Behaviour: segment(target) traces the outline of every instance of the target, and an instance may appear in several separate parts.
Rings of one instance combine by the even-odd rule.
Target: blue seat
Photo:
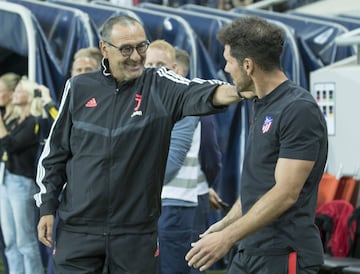
[[[209,54],[213,60],[216,67],[217,73],[217,78],[225,80],[230,81],[229,77],[225,74],[223,70],[225,66],[225,60],[223,56],[224,47],[220,43],[217,39],[216,36],[220,28],[221,28],[230,23],[232,21],[229,19],[217,16],[202,14],[186,10],[168,7],[166,6],[147,3],[143,3],[139,5],[142,8],[150,10],[155,10],[163,12],[180,16],[188,22],[192,28],[196,33],[203,43]]]
[[[141,22],[143,21],[133,12],[128,10],[124,10],[119,8],[114,9],[114,8],[109,6],[91,5],[79,2],[73,2],[58,0],[52,0],[51,2],[57,3],[57,4],[66,6],[76,8],[88,14],[91,20],[96,27],[98,32],[105,21],[109,18],[113,16],[122,15],[126,15],[135,18]],[[148,39],[151,39],[151,35],[145,26],[145,29]],[[100,34],[98,34],[98,35],[100,39]]]
[[[12,71],[22,75],[27,75],[30,80],[46,85],[50,90],[52,97],[56,100],[60,98],[58,91],[62,89],[63,82],[65,77],[55,57],[39,23],[30,10],[21,5],[7,2],[3,2],[0,6],[0,23],[2,27],[0,34],[0,62],[3,73]],[[10,60],[6,60],[10,55]],[[16,25],[16,31],[13,30]]]
[[[77,2],[73,1],[72,2],[59,0],[51,0],[51,2],[61,5],[76,8],[88,14],[90,18],[94,23],[98,29],[102,26],[103,23],[109,18],[113,16],[120,15],[127,15],[135,18],[140,21],[142,20],[133,12],[128,10],[124,10],[119,8],[115,9],[113,7],[87,4],[81,2]]]
[[[288,13],[299,17],[306,18],[310,18],[318,20],[322,20],[328,22],[332,22],[337,24],[342,25],[347,29],[349,30],[353,30],[360,27],[360,17],[357,19],[345,17],[341,17],[341,15],[337,16],[333,16],[319,15],[311,14],[294,10],[295,11],[289,11]]]
[[[88,47],[97,46],[99,40],[96,28],[95,26],[91,24],[87,14],[77,9],[72,8],[47,2],[22,0],[12,0],[10,1],[19,4],[29,9],[34,14],[43,30],[59,63],[63,73],[69,76],[72,64],[73,56],[78,49]]]

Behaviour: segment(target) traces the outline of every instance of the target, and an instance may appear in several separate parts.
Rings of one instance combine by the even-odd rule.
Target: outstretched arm
[[[224,106],[224,105],[228,105],[239,102],[245,99],[250,99],[254,97],[255,97],[255,93],[251,91],[237,92],[237,87],[232,85],[221,85],[219,86],[218,86],[213,95],[213,99],[212,103],[215,105]]]

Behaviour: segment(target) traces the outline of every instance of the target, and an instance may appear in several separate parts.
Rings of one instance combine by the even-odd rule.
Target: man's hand
[[[225,203],[222,200],[215,190],[213,188],[209,188],[209,198],[210,206],[212,209],[219,210],[229,210],[229,206]]]
[[[217,193],[213,188],[209,188],[209,197],[210,207],[213,209],[222,209],[221,202],[222,201],[218,194]]]
[[[239,94],[241,98],[247,99],[251,99],[256,97],[258,96],[254,93],[256,92],[250,91],[238,91],[238,96]]]
[[[39,241],[43,243],[46,246],[51,248],[53,243],[52,238],[52,233],[54,221],[54,216],[52,215],[46,215],[41,217],[39,222],[38,225],[38,237]]]
[[[221,230],[220,232],[216,232],[204,235],[204,233],[202,237],[198,242],[192,243],[192,247],[190,251],[186,254],[185,259],[187,260],[190,267],[198,268],[200,271],[204,271],[208,269],[217,261],[226,255],[226,253],[230,250],[231,246],[228,242],[224,236],[224,234]]]

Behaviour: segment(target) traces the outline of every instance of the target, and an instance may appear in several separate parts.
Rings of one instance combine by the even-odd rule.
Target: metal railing
[[[256,3],[245,6],[246,9],[262,9],[273,10],[273,6],[278,4],[286,2],[288,0],[261,0],[263,1],[256,2]]]
[[[335,43],[338,45],[343,46],[355,45],[356,46],[357,54],[357,64],[360,64],[360,28],[358,28],[351,31],[345,33],[339,36],[335,39]]]

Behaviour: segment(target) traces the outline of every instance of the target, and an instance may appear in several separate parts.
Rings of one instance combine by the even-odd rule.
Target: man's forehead
[[[116,24],[113,28],[111,34],[113,39],[121,42],[122,44],[127,43],[131,44],[132,42],[137,43],[146,40],[146,36],[145,32],[143,28],[140,24],[130,24],[125,26],[120,24]]]

